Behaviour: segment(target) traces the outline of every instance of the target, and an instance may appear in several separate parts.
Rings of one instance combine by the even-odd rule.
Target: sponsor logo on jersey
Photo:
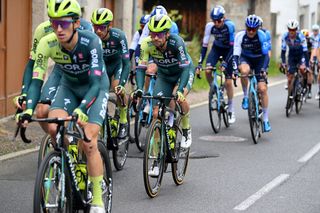
[[[120,43],[122,46],[122,52],[125,53],[127,52],[127,47],[124,40],[121,40]]]
[[[73,74],[79,74],[85,72],[87,72],[89,67],[91,66],[87,64],[59,64],[60,68],[67,72]]]
[[[178,59],[174,58],[170,58],[162,59],[154,58],[154,60],[157,64],[164,65],[169,65],[176,64],[178,61]]]
[[[180,46],[178,49],[180,53],[181,58],[182,60],[186,60],[186,57],[183,46]]]
[[[86,46],[88,46],[88,45],[90,41],[88,38],[82,37],[81,36],[80,43]]]
[[[99,67],[99,63],[98,65],[99,61],[98,58],[97,49],[95,48],[90,51],[92,60],[91,62],[91,66],[94,68]]]
[[[78,53],[78,55],[79,59],[83,59],[83,53]]]

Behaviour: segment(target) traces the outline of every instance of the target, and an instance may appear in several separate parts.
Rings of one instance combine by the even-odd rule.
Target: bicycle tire
[[[50,212],[45,208],[43,207],[44,205],[43,197],[46,192],[44,188],[48,188],[48,184],[49,185],[52,178],[47,178],[45,177],[47,168],[51,166],[53,163],[57,165],[55,168],[60,168],[60,173],[61,171],[61,153],[56,151],[52,151],[43,159],[38,170],[36,178],[34,191],[33,210],[34,213],[46,212]],[[66,199],[65,204],[65,211],[62,211],[58,209],[58,212],[72,212],[72,191],[71,178],[69,173],[67,169],[67,167],[65,167],[65,171],[62,172],[64,173],[57,174],[53,174],[54,178],[60,178],[58,179],[58,183],[52,184],[57,187],[61,184],[60,182],[61,174],[65,174],[65,195]],[[45,182],[45,187],[42,187],[45,180],[46,181],[47,181],[50,180],[49,182]],[[55,200],[60,200],[60,198],[55,198]],[[51,171],[50,169],[49,174],[52,174]],[[57,190],[58,192],[59,194],[59,190]]]
[[[304,96],[303,98],[303,95],[301,90],[299,94],[298,92],[298,88],[296,86],[294,89],[295,97],[294,95],[295,99],[294,100],[295,104],[295,108],[296,114],[299,114],[302,108],[303,100]]]
[[[286,109],[286,117],[288,117],[289,118],[292,111],[293,104],[293,100],[288,96],[287,98]]]
[[[129,142],[129,138],[127,137],[120,140],[117,136],[113,137],[112,135],[114,141],[115,139],[117,142],[117,146],[118,148],[116,150],[112,150],[113,163],[115,167],[118,171],[122,170],[124,166],[128,156]],[[109,111],[110,108],[115,110],[112,112],[108,111],[110,118],[108,119],[115,120],[117,124],[117,134],[119,130],[120,118],[120,113],[115,100],[113,99],[109,99],[108,108]],[[110,123],[109,121],[109,125],[111,125]]]
[[[211,86],[209,93],[209,99],[208,97],[209,102],[208,107],[209,105],[209,114],[211,126],[214,132],[217,133],[220,131],[221,125],[221,114],[218,109],[218,99],[216,91],[216,89],[213,89]]]
[[[165,144],[161,144],[163,140],[162,138],[161,127],[161,121],[157,119],[157,120],[152,121],[152,122],[148,130],[147,137],[146,145],[145,146],[143,162],[143,171],[144,185],[146,192],[150,198],[154,198],[155,197],[159,194],[162,180],[164,171],[166,155],[166,149]],[[154,164],[155,160],[158,163],[159,167],[159,174],[157,177],[153,177],[149,176],[148,172],[150,167],[155,165]],[[157,131],[159,135],[159,139],[158,144],[156,143],[154,137],[154,133]],[[159,153],[155,154],[153,148],[157,148],[154,146],[156,145],[160,145],[160,149],[158,146],[158,152]],[[154,156],[149,156],[152,154],[158,155],[156,157]],[[152,162],[153,163],[149,163],[149,157]]]
[[[46,154],[53,150],[54,150],[54,148],[52,144],[51,139],[49,134],[46,134],[41,140],[41,142],[38,154],[38,169],[40,166],[41,162],[44,158]],[[51,149],[48,149],[49,148]]]
[[[180,146],[182,138],[182,131],[180,127],[180,123],[181,119],[179,119],[174,126],[174,128],[176,133],[176,137],[175,152],[173,153],[177,153],[177,157],[178,161],[171,164],[172,170],[172,175],[174,182],[176,185],[180,185],[183,184],[185,175],[186,175],[188,165],[190,148],[189,148],[186,150],[182,149]]]
[[[253,92],[250,92],[249,95],[249,100],[248,115],[250,127],[251,134],[254,144],[256,144],[258,143],[258,139],[260,135],[259,124],[258,118],[256,116],[256,103],[255,96]]]
[[[128,98],[128,105],[127,112],[128,128],[128,134],[130,143],[135,143],[134,132],[134,128],[132,133],[130,132],[132,131],[131,124],[131,120],[136,117],[135,116],[133,113],[132,101],[129,95]]]
[[[228,110],[224,109],[223,110],[223,115],[222,113],[223,117],[223,120],[226,128],[228,128],[230,126],[229,119]],[[227,105],[223,99],[223,103],[222,107],[225,107]]]
[[[103,192],[103,198],[105,209],[107,213],[110,213],[112,208],[112,200],[113,184],[112,173],[112,169],[109,156],[108,151],[105,145],[104,146],[104,142],[99,140],[98,143],[98,148],[101,155],[101,156],[105,170],[103,175],[104,177],[104,183],[107,187],[108,186]]]
[[[145,138],[140,138],[142,137],[140,136],[145,137],[147,133],[147,127],[150,125],[144,124],[146,125],[144,128],[141,122],[141,116],[144,106],[143,102],[145,101],[143,100],[142,99],[138,105],[138,111],[135,116],[134,132],[135,136],[135,142],[137,147],[140,152],[143,152],[144,150],[145,143]],[[144,129],[146,130],[143,130]]]

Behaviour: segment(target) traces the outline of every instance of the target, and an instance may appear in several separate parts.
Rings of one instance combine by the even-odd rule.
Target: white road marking
[[[300,163],[304,163],[311,159],[315,154],[319,152],[320,148],[320,143],[317,144],[311,149],[302,157],[297,161]]]
[[[252,195],[244,201],[235,207],[234,206],[234,210],[244,211],[252,205],[263,196],[269,192],[274,188],[278,186],[289,178],[290,175],[288,174],[281,174],[266,185],[254,194]]]

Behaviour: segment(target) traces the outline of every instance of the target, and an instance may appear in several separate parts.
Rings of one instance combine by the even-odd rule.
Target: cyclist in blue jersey
[[[313,53],[312,49],[313,49],[312,47],[313,43],[311,38],[309,34],[309,30],[307,29],[302,29],[301,31],[302,33],[305,37],[307,43],[308,53],[308,58],[311,59],[312,51]],[[307,88],[308,86],[308,94],[307,98],[310,99],[312,98],[312,94],[311,93],[312,89],[313,75],[311,75],[311,79],[312,78],[309,82],[308,80]],[[314,70],[310,69],[311,72],[314,72],[312,71]],[[310,59],[310,63],[311,65],[311,61]],[[308,83],[310,82],[311,80],[311,83]]]
[[[306,70],[309,70],[309,66],[308,51],[306,39],[304,35],[299,30],[299,25],[298,21],[294,19],[290,19],[287,24],[288,31],[283,34],[282,38],[282,42],[281,49],[282,47],[281,58],[282,62],[280,66],[284,69],[286,68],[286,51],[288,46],[289,50],[288,59],[288,71],[287,75],[288,83],[287,81],[288,89],[288,94],[292,93],[291,92],[293,79],[297,67],[298,65],[299,72],[306,78]],[[312,74],[311,71],[308,75],[308,83],[312,83]]]
[[[202,64],[206,54],[210,37],[212,34],[215,39],[213,43],[212,48],[208,56],[206,63],[206,68],[215,67],[221,55],[225,61],[220,65],[220,69],[225,72],[226,80],[225,84],[228,98],[228,109],[229,121],[231,124],[235,122],[236,119],[233,104],[233,89],[232,80],[234,77],[234,71],[237,75],[237,70],[236,66],[233,66],[233,48],[234,42],[235,28],[234,23],[230,20],[225,18],[225,11],[222,6],[218,6],[212,9],[210,14],[212,22],[207,23],[205,28],[203,41],[201,53],[198,65],[196,69],[197,74],[199,74],[202,68]],[[206,78],[210,86],[213,79],[212,73],[212,69],[206,69]]]
[[[102,198],[102,190],[101,183],[103,180],[103,167],[101,157],[97,145],[98,135],[105,118],[106,112],[106,107],[108,98],[109,82],[104,65],[101,41],[97,35],[92,32],[81,30],[76,30],[80,25],[81,8],[76,0],[48,0],[48,14],[54,33],[47,35],[41,39],[37,48],[32,81],[28,93],[26,110],[22,113],[17,115],[17,119],[26,125],[31,117],[40,97],[40,91],[48,64],[49,57],[56,63],[62,74],[57,91],[50,107],[48,118],[63,118],[75,113],[79,116],[78,121],[84,128],[84,132],[91,141],[87,143],[80,142],[80,145],[86,156],[88,172],[93,191],[93,197],[90,208],[90,213],[105,213],[104,204]],[[56,142],[57,124],[48,124],[48,130],[53,142]]]
[[[246,30],[241,31],[237,33],[235,38],[233,60],[237,64],[242,76],[245,76],[249,74],[250,70],[254,70],[255,72],[258,83],[258,91],[261,96],[261,101],[263,113],[263,129],[265,133],[271,131],[271,127],[268,116],[268,104],[267,83],[266,85],[267,77],[267,70],[269,59],[268,51],[269,47],[267,38],[264,32],[258,28],[261,26],[259,18],[255,15],[249,15],[246,19]],[[242,109],[248,109],[248,78],[241,78],[241,82],[244,95],[242,103]]]
[[[312,71],[313,69],[313,67],[316,60],[318,59],[318,65],[319,63],[320,55],[319,51],[320,45],[320,40],[319,25],[315,24],[312,27],[312,32],[310,35],[310,40],[312,44],[312,49],[310,59],[310,66]],[[319,99],[320,89],[320,79],[319,68],[319,64],[318,67],[318,75],[317,79],[318,85],[318,90],[316,95],[315,98],[317,100]]]
[[[266,35],[269,47],[268,56],[269,54],[269,59],[271,58],[272,42],[271,34],[270,31],[263,27],[263,19],[260,17],[259,16],[260,22],[260,30],[262,30]]]

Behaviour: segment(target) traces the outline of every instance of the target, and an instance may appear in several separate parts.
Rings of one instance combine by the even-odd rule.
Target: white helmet
[[[312,30],[315,31],[319,31],[319,25],[315,24],[313,25],[312,26]]]
[[[294,19],[290,19],[287,24],[288,29],[298,29],[299,25],[299,22],[298,21]]]

